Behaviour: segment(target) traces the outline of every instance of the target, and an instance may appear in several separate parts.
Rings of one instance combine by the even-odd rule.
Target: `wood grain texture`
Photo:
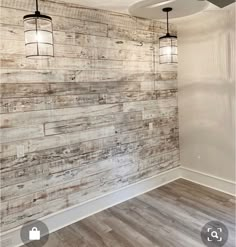
[[[164,23],[137,18],[101,10],[90,9],[76,5],[47,0],[41,2],[40,6],[41,12],[52,16],[54,29],[55,57],[48,60],[34,60],[25,58],[24,43],[23,15],[33,12],[34,6],[30,0],[16,0],[12,1],[0,0],[0,28],[1,36],[0,44],[1,64],[0,104],[1,182],[1,223],[2,231],[9,230],[27,222],[50,214],[128,185],[170,169],[179,165],[178,121],[177,96],[177,66],[159,65],[158,50],[158,38],[166,32]],[[175,34],[176,28],[171,25],[171,29]]]
[[[45,246],[48,247],[75,247],[79,246],[88,247],[92,246],[101,247],[180,247],[192,246],[195,247],[203,247],[204,245],[201,239],[201,231],[204,225],[210,221],[219,221],[225,224],[229,232],[229,237],[225,246],[230,247],[235,247],[235,201],[234,197],[202,186],[182,179],[180,179],[147,193],[118,205],[82,220],[49,235],[49,239]]]

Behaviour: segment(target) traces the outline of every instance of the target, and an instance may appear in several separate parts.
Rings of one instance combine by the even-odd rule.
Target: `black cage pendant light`
[[[178,59],[177,42],[177,36],[170,35],[169,30],[169,12],[172,11],[172,8],[171,8],[167,7],[169,8],[164,8],[163,11],[167,13],[167,33],[166,35],[159,38],[159,52],[160,64],[171,64],[178,63]]]
[[[24,24],[25,41],[26,57],[29,58],[42,58],[53,57],[54,55],[53,35],[52,18],[46,15],[43,15],[39,12],[38,7],[38,0],[36,0],[36,10],[34,14],[25,15],[23,18]]]

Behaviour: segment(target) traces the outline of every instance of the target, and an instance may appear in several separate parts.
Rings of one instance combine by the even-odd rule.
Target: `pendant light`
[[[43,58],[52,57],[54,56],[53,33],[52,22],[52,18],[46,15],[43,15],[39,12],[38,7],[38,0],[36,0],[36,10],[34,14],[25,15],[23,18],[24,26],[25,39],[25,43],[26,57],[29,58],[34,58],[38,59]]]
[[[160,64],[173,64],[178,63],[177,41],[177,36],[170,35],[169,30],[169,12],[172,11],[172,8],[168,7],[169,8],[164,8],[163,11],[167,13],[167,33],[166,35],[159,38],[159,52]]]

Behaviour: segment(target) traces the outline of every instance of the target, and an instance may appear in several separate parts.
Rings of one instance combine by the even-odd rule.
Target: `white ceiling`
[[[62,2],[72,3],[81,5],[93,8],[103,9],[117,12],[124,13],[128,13],[128,10],[129,6],[139,1],[140,0],[59,0]]]
[[[133,4],[130,8],[129,6],[129,11],[133,16],[142,17],[140,18],[160,19],[158,20],[166,19],[166,13],[161,10],[166,7],[170,7],[174,9],[173,10],[169,15],[170,18],[178,18],[192,15],[200,12],[204,10],[208,7],[209,3],[208,1],[200,0],[141,0],[140,2]]]

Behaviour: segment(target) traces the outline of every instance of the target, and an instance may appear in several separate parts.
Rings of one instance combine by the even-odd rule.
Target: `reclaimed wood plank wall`
[[[158,38],[166,32],[164,23],[136,18],[125,15],[46,0],[41,2],[40,11],[53,17],[55,45],[55,58],[48,60],[34,60],[25,58],[24,49],[24,37],[22,17],[26,14],[34,11],[34,1],[24,0],[1,0],[0,30],[1,36],[1,101],[0,105],[1,115],[1,198],[2,202],[1,215],[3,232],[31,220],[37,219],[50,214],[152,176],[179,165],[178,119],[177,100],[177,74],[175,66],[159,65],[158,52]],[[172,32],[176,31],[172,25]]]

